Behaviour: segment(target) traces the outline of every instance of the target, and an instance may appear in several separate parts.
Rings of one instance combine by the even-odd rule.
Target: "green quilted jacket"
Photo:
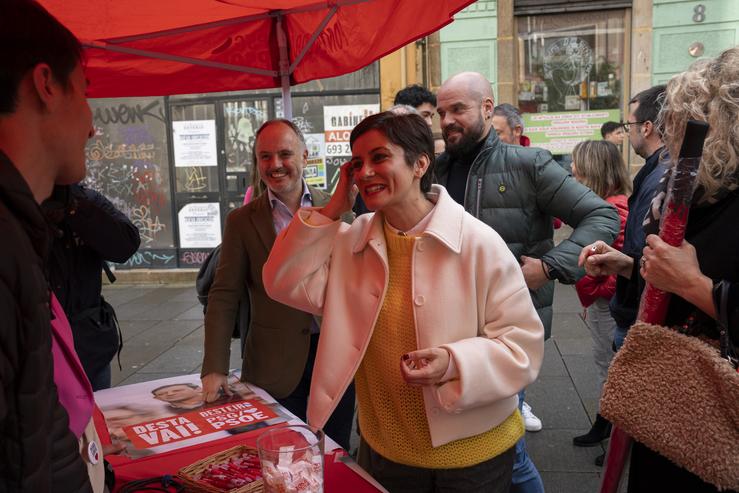
[[[578,256],[583,247],[597,240],[611,244],[619,231],[619,217],[616,209],[573,178],[554,160],[549,152],[542,149],[509,145],[501,142],[495,131],[491,131],[471,167],[467,182],[464,205],[467,211],[497,231],[517,259],[524,256],[542,259],[554,268],[556,277],[561,283],[574,284],[585,272],[577,266]],[[530,294],[545,328],[545,339],[550,336],[551,331],[554,284],[550,282]],[[435,159],[434,168],[437,183],[445,186],[453,160],[447,152]],[[553,240],[553,217],[559,218],[574,229],[570,236],[555,247]]]

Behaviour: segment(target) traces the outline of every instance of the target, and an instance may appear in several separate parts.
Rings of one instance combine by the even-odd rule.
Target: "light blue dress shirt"
[[[274,228],[277,235],[288,225],[293,218],[293,214],[287,206],[268,188],[267,192],[272,211],[272,215]],[[303,188],[303,193],[301,197],[300,208],[309,207],[313,205],[310,191],[305,180],[302,180]],[[314,316],[310,330],[312,334],[319,333],[320,328]]]

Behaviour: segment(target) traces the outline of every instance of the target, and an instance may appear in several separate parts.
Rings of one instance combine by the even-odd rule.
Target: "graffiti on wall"
[[[139,250],[124,263],[117,266],[120,268],[138,268],[175,267],[176,261],[175,255],[167,251],[145,250]]]
[[[141,250],[122,266],[135,267],[152,264],[163,265],[176,262],[176,256],[159,253],[144,252],[150,249],[174,249],[170,195],[169,163],[167,145],[164,103],[162,97],[133,100],[92,100],[95,134],[89,141],[86,150],[87,175],[85,181],[87,185],[103,194],[139,228],[141,239]]]

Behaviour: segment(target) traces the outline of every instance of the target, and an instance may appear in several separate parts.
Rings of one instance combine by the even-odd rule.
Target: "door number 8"
[[[694,10],[694,14],[692,18],[693,21],[699,23],[704,21],[705,19],[705,13],[706,9],[704,5],[703,4],[699,4],[694,7],[693,12]]]

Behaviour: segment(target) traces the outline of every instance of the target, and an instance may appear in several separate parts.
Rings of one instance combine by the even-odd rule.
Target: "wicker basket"
[[[228,490],[222,490],[198,479],[210,465],[226,462],[233,457],[237,457],[247,452],[257,455],[257,450],[251,447],[240,445],[212,455],[179,470],[177,476],[184,483],[187,492],[204,493],[236,493],[262,493],[264,490],[264,480],[260,478],[239,488]]]

